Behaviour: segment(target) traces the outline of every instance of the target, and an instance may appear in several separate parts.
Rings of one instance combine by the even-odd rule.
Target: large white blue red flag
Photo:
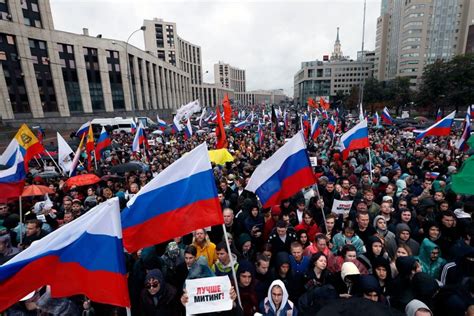
[[[65,297],[80,294],[85,295],[93,301],[101,303],[125,307],[130,306],[127,283],[126,271],[122,240],[122,232],[120,220],[120,210],[118,198],[113,198],[100,204],[72,222],[59,228],[43,238],[31,244],[31,246],[18,254],[0,267],[0,310],[4,310],[29,293],[45,285],[51,285],[51,297]]]
[[[127,203],[127,207],[122,211],[121,216],[125,248],[130,252],[134,252],[142,248],[163,242],[189,233],[196,229],[217,225],[223,223],[223,217],[206,143],[203,143],[168,167],[146,185]]]
[[[340,143],[340,148],[342,152],[344,160],[348,157],[350,150],[363,149],[369,147],[370,145],[368,137],[368,130],[367,119],[364,119],[361,121],[344,134],[341,136]]]
[[[135,152],[140,152],[140,145],[145,144],[146,144],[146,140],[144,132],[144,128],[142,123],[141,120],[136,131],[134,139],[132,145],[132,151]]]
[[[313,184],[316,182],[306,148],[304,135],[301,131],[296,134],[283,146],[274,153],[271,157],[260,164],[252,175],[246,187],[246,190],[256,193],[260,200],[264,208],[273,206],[281,202],[281,200],[291,197],[300,190]]]
[[[456,111],[454,111],[441,120],[437,122],[428,128],[424,130],[414,130],[413,132],[418,134],[416,137],[416,143],[419,143],[424,137],[431,136],[449,136],[449,135],[451,131],[451,126],[453,122],[455,117]]]

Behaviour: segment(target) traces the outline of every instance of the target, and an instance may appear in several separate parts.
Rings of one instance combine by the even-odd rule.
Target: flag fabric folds
[[[308,97],[308,105],[313,108],[317,109],[318,108],[318,104],[314,99],[310,97],[309,99]]]
[[[91,124],[91,122],[89,121],[80,126],[78,130],[76,132],[76,136],[80,138],[81,137],[88,132],[89,128],[89,127]]]
[[[210,161],[218,165],[225,165],[226,162],[230,162],[234,161],[234,158],[225,147],[224,149],[210,150],[208,152]]]
[[[351,129],[341,136],[340,143],[340,148],[343,155],[343,159],[347,159],[348,155],[351,150],[361,149],[369,147],[370,145],[368,137],[368,128],[367,121],[368,120],[364,119],[353,127]]]
[[[316,140],[320,134],[320,126],[318,117],[316,117],[312,125],[311,130],[311,138],[314,140]]]
[[[223,104],[224,116],[225,124],[228,125],[230,124],[232,113],[231,103],[229,99],[228,94],[226,93],[223,100]]]
[[[282,200],[291,197],[300,190],[315,183],[315,179],[306,148],[305,139],[301,131],[296,134],[283,146],[279,149],[268,159],[262,162],[256,169],[252,175],[245,189],[257,194],[264,208],[270,207],[277,204]]]
[[[80,160],[81,152],[82,152],[83,142],[86,135],[87,134],[83,134],[80,142],[78,148],[77,146],[76,152],[74,156],[69,174],[70,177],[74,175],[75,175],[77,166]]]
[[[185,139],[188,139],[192,137],[193,133],[192,126],[190,122],[190,119],[188,118],[187,122],[184,129],[185,135]]]
[[[14,163],[16,158],[16,153],[19,146],[18,142],[14,137],[10,142],[9,144],[0,157],[0,165],[3,165],[9,167],[13,166]]]
[[[21,195],[24,187],[25,179],[26,175],[23,158],[19,148],[17,148],[15,155],[15,160],[10,168],[2,170],[0,170],[0,187],[1,197],[6,199],[11,198],[17,197]],[[0,311],[2,310],[0,307]]]
[[[15,136],[15,138],[18,143],[20,147],[21,153],[22,153],[25,165],[25,170],[28,170],[28,165],[29,161],[39,154],[43,153],[45,149],[44,148],[35,135],[26,124],[22,124],[19,129]]]
[[[73,162],[71,156],[74,152],[73,151],[69,145],[64,139],[58,131],[57,133],[58,155],[58,164],[64,172],[68,173],[71,170]]]
[[[328,123],[327,128],[328,131],[331,138],[334,138],[336,131],[336,122],[332,116]]]
[[[102,151],[106,149],[107,147],[111,146],[111,140],[106,130],[105,131],[105,127],[102,127],[102,129],[96,144],[96,152],[99,156],[100,157],[102,153]]]
[[[463,131],[460,138],[456,143],[455,145],[457,149],[464,151],[465,151],[469,148],[468,141],[469,137],[470,139],[471,131],[471,123],[470,108],[468,108],[466,114],[465,118]]]
[[[89,129],[87,135],[86,145],[86,149],[88,165],[87,164],[88,171],[91,171],[92,169],[92,157],[94,154],[94,159],[97,159],[95,158],[94,145],[94,138],[93,134],[92,125],[89,125]]]
[[[234,125],[234,131],[239,132],[241,131],[248,126],[252,125],[251,124],[249,121],[245,120],[240,122],[239,122]]]
[[[382,112],[382,119],[383,123],[384,123],[388,125],[393,125],[394,123],[394,121],[389,112],[387,108],[385,107]]]
[[[378,112],[375,112],[373,120],[373,124],[375,127],[379,127],[380,125],[380,118]]]
[[[146,140],[144,132],[144,128],[142,122],[140,122],[137,129],[132,145],[132,151],[135,152],[140,152],[140,147],[142,144],[146,144]]]
[[[113,198],[100,204],[72,222],[56,230],[33,244],[0,267],[0,310],[4,310],[32,291],[44,285],[51,285],[51,297],[65,297],[80,294],[84,294],[93,301],[101,303],[125,307],[130,306],[127,283],[125,261],[122,242],[122,232],[120,222],[120,210],[118,198]]]
[[[416,143],[420,143],[422,139],[427,136],[449,136],[449,135],[451,131],[451,126],[453,122],[455,117],[456,111],[454,111],[448,115],[444,118],[438,122],[437,122],[428,128],[424,130],[414,130],[413,132],[418,134],[416,137]]]
[[[257,133],[255,137],[255,142],[260,146],[264,145],[263,144],[264,136],[263,127],[263,123],[260,121],[259,120],[258,126]]]
[[[227,141],[226,135],[222,119],[220,112],[219,105],[216,110],[217,121],[217,125],[215,130],[216,138],[216,149],[226,148],[228,144]]]
[[[130,252],[134,252],[139,249],[166,241],[176,237],[185,235],[196,229],[211,226],[222,224],[223,218],[220,204],[217,194],[217,190],[206,144],[204,143],[183,156],[163,171],[139,191],[127,204],[121,215],[125,248]]]
[[[165,121],[161,119],[160,118],[158,114],[157,115],[157,124],[159,129],[163,131],[166,129],[167,125]]]
[[[474,191],[474,176],[473,178],[474,170],[474,156],[472,156],[467,159],[464,162],[457,174],[452,175],[452,189],[455,193],[460,194],[465,194],[472,195]]]

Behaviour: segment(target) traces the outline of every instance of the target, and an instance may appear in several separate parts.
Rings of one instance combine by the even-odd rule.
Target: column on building
[[[163,81],[162,80],[163,78],[161,74],[161,66],[153,64],[156,70],[156,76],[155,81],[157,92],[157,107],[158,109],[162,109],[164,108],[164,104],[162,92],[162,88],[161,86]]]
[[[144,107],[142,97],[142,91],[141,87],[140,78],[141,75],[139,71],[139,65],[138,67],[139,62],[137,56],[133,55],[133,67],[135,82],[135,89],[134,93],[136,93],[136,99],[135,110],[143,110]]]
[[[156,109],[158,108],[157,99],[157,91],[155,81],[156,68],[154,63],[149,62],[148,64],[149,70],[148,68],[148,72],[150,75],[150,79],[149,77],[150,82],[151,92],[150,90],[152,109]]]
[[[4,68],[0,66],[0,117],[3,119],[14,119],[14,115],[13,111],[8,92],[8,90],[7,86],[3,69]]]
[[[120,51],[119,54],[119,61],[121,72],[121,76],[122,80],[124,97],[125,103],[125,107],[126,111],[132,111],[131,85],[131,79],[129,71],[130,70],[128,61],[128,57],[125,52]]]
[[[160,66],[160,81],[162,85],[163,106],[164,109],[168,109],[170,108],[168,100],[167,78],[167,77],[165,73],[165,70],[163,66]]]
[[[173,104],[171,86],[170,70],[169,69],[165,69],[166,84],[167,98],[168,105],[168,109],[172,109],[175,108],[175,105]]]
[[[150,105],[150,94],[148,82],[149,78],[148,77],[147,69],[146,65],[147,63],[145,59],[142,59],[141,62],[142,63],[141,68],[142,71],[141,75],[143,79],[143,88],[145,104],[143,104],[143,109],[147,110],[151,108]]]

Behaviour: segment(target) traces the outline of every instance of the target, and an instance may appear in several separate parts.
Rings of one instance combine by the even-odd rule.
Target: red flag
[[[319,103],[320,103],[321,108],[325,109],[323,110],[328,110],[330,106],[330,104],[325,101],[323,97],[320,97]]]
[[[313,108],[317,109],[318,108],[318,104],[317,103],[314,99],[310,97],[309,99],[308,97],[308,105]]]
[[[92,153],[94,150],[94,138],[93,133],[92,126],[90,123],[88,133],[87,135],[86,150],[88,162],[88,171],[91,171],[92,169]]]
[[[217,140],[216,143],[216,149],[220,149],[225,148],[228,146],[224,127],[222,119],[220,112],[219,105],[216,110],[217,117],[217,121],[216,132],[215,130]]]
[[[228,97],[228,94],[225,94],[223,101],[224,117],[226,126],[230,124],[230,122],[232,114],[232,110],[230,101]]]

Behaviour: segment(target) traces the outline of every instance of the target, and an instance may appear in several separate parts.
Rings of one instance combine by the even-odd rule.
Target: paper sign
[[[232,309],[233,302],[230,296],[231,283],[228,276],[218,276],[218,277],[200,278],[201,279],[186,280],[185,286],[189,299],[186,305],[186,314],[197,314],[229,310]]]
[[[309,157],[310,159],[311,165],[312,167],[317,166],[317,157]]]
[[[353,201],[343,201],[335,199],[334,199],[332,208],[331,212],[338,214],[348,214],[352,206]]]

